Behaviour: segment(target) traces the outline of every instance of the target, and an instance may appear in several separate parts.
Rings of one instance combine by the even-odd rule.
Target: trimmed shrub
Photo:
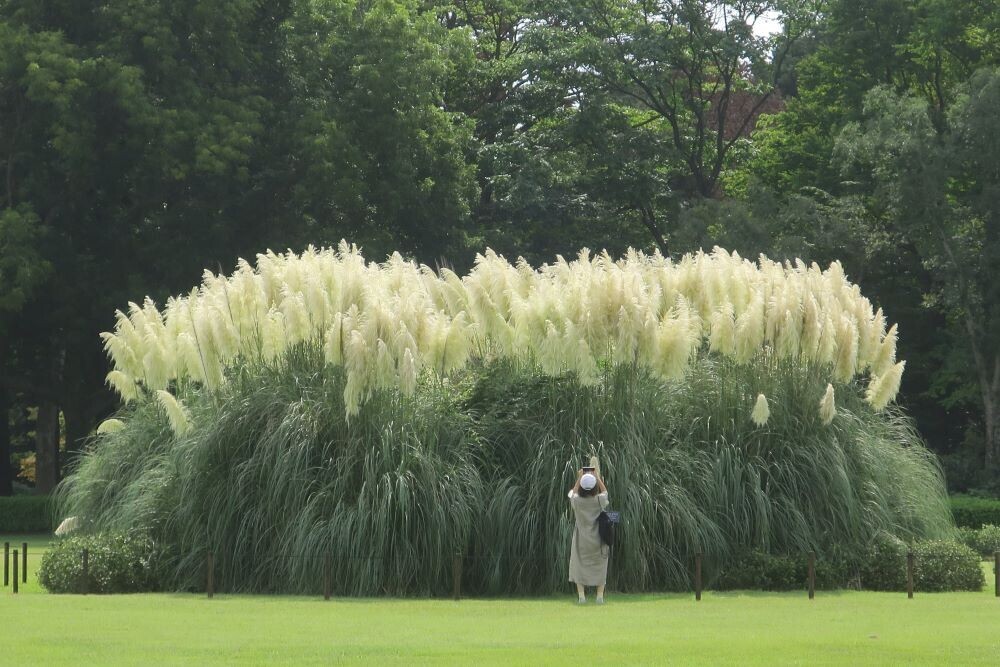
[[[1000,526],[996,525],[985,525],[980,529],[966,528],[959,528],[958,531],[960,541],[971,548],[985,558],[992,557],[997,550],[1000,550]]]
[[[955,495],[950,498],[951,509],[957,526],[978,529],[985,525],[1000,525],[1000,499],[982,498],[963,495]]]
[[[759,590],[782,591],[806,589],[808,584],[808,554],[790,555],[774,555],[755,550],[731,559],[728,566],[724,566],[722,573],[713,587],[719,590]],[[846,563],[840,559],[817,556],[816,565],[816,588],[830,590],[845,587],[850,577],[850,571]]]
[[[0,532],[13,533],[50,532],[53,528],[51,503],[48,495],[18,495],[7,497],[0,497]]]
[[[892,536],[882,535],[872,543],[859,567],[858,573],[861,585],[865,590],[882,591],[895,591],[906,590],[906,561],[907,545],[902,541]]]
[[[906,589],[906,553],[911,549],[914,554],[914,590],[925,592],[933,592],[967,590],[980,591],[985,581],[980,565],[981,558],[974,550],[964,544],[949,540],[928,540],[916,542],[910,547],[896,538],[885,536],[873,543],[859,569],[859,575],[862,586],[867,590],[886,591],[901,591]]]
[[[985,583],[985,578],[980,565],[981,558],[974,550],[967,546],[953,541],[939,540],[929,540],[914,544],[913,549],[915,558],[914,571],[914,590],[929,592],[952,591],[958,590],[981,591]]]
[[[113,593],[144,592],[160,589],[156,572],[157,558],[153,541],[146,536],[120,533],[103,533],[92,535],[74,536],[53,544],[43,557],[39,572],[39,581],[50,593]],[[84,580],[82,568],[82,550],[88,549],[88,577]]]

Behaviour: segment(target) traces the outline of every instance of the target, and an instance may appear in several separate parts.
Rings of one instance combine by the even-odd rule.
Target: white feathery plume
[[[770,415],[769,404],[764,394],[760,393],[757,397],[751,415],[751,419],[758,427],[766,425]]]
[[[847,383],[855,375],[857,360],[858,336],[856,325],[848,315],[843,314],[836,332],[836,341],[837,345],[834,376],[839,383]]]
[[[61,522],[54,532],[57,537],[62,537],[78,529],[81,523],[79,517],[73,516],[65,519]]]
[[[716,312],[712,314],[710,321],[710,349],[729,357],[734,356],[736,349],[736,325],[734,315],[735,310],[732,303],[728,302],[722,304]]]
[[[115,418],[109,418],[101,422],[96,429],[96,433],[101,434],[108,434],[117,432],[123,429],[125,425],[123,421]]]
[[[166,412],[172,431],[178,436],[182,436],[189,431],[191,427],[189,414],[183,403],[168,392],[164,390],[157,390],[156,395],[160,404]]]
[[[338,366],[343,364],[343,338],[344,334],[343,327],[343,315],[340,313],[336,313],[324,338],[324,354],[326,363],[331,365]]]
[[[201,285],[184,297],[169,300],[162,314],[149,299],[116,314],[116,329],[101,336],[116,373],[109,381],[127,401],[140,397],[140,388],[165,389],[174,380],[202,383],[212,390],[225,380],[225,371],[240,358],[268,362],[279,358],[292,345],[303,342],[322,349],[326,363],[347,366],[347,412],[354,415],[373,388],[393,386],[411,393],[423,363],[437,373],[450,373],[473,357],[538,358],[545,373],[575,372],[582,383],[596,382],[599,362],[638,363],[667,379],[681,376],[702,347],[749,364],[768,343],[778,355],[833,370],[833,381],[845,383],[866,370],[873,376],[872,399],[889,392],[895,360],[896,327],[883,334],[886,320],[845,276],[838,262],[824,271],[800,261],[780,263],[761,256],[756,264],[720,249],[686,255],[677,261],[632,250],[616,262],[606,252],[593,257],[584,249],[572,262],[561,258],[535,270],[522,259],[512,264],[489,249],[477,257],[473,270],[462,279],[447,269],[437,272],[394,255],[381,264],[367,263],[355,247],[342,242],[337,250],[309,247],[303,254],[266,252],[257,256],[256,267],[242,260],[231,277],[205,272]]]
[[[764,336],[764,302],[763,295],[758,290],[753,294],[745,311],[736,320],[736,360],[742,363],[749,362],[763,346]]]
[[[883,410],[897,395],[905,365],[905,360],[893,365],[882,375],[877,375],[872,377],[866,393],[866,400],[878,411]]]
[[[894,323],[879,344],[872,362],[871,367],[872,373],[876,375],[882,375],[895,363],[896,357],[897,331],[897,325]]]
[[[836,414],[835,393],[833,385],[828,383],[825,393],[819,404],[819,413],[823,424],[827,425],[832,422]]]
[[[112,370],[107,374],[106,379],[107,384],[118,393],[126,404],[138,399],[139,395],[139,388],[135,381],[123,372],[118,370]]]
[[[416,359],[410,349],[408,348],[404,350],[399,367],[400,390],[406,397],[414,394],[417,386],[418,374]]]

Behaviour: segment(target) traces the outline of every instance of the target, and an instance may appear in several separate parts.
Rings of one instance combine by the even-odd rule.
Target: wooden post
[[[914,559],[914,555],[912,551],[907,552],[907,592],[909,600],[913,598],[913,579]]]
[[[453,560],[453,597],[456,601],[460,599],[460,595],[462,568],[462,557],[460,553],[456,553]]]
[[[1000,550],[994,552],[995,589],[995,596],[1000,598]]]
[[[809,552],[808,569],[808,596],[811,601],[815,596],[815,552]]]
[[[330,552],[326,552],[324,559],[323,574],[323,580],[324,600],[330,600],[331,596],[332,572],[332,558]]]
[[[28,568],[27,564],[28,550],[28,542],[22,542],[22,582],[27,584]]]
[[[695,554],[695,591],[696,601],[700,601],[702,596],[702,560],[703,554],[699,552]]]
[[[4,542],[4,587],[9,586],[9,578],[10,556],[10,542]]]
[[[82,594],[86,595],[89,590],[89,550],[85,548],[82,551]]]
[[[12,591],[13,595],[18,593],[18,552],[15,548],[13,551],[13,575],[12,584],[13,586]]]
[[[206,585],[207,596],[210,600],[214,595],[214,553],[210,551],[207,553],[206,574],[207,578]]]

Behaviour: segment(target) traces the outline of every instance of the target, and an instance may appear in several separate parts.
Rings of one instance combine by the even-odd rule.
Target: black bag
[[[620,512],[604,510],[599,515],[597,519],[599,534],[602,542],[609,547],[614,547],[616,526],[620,523]]]

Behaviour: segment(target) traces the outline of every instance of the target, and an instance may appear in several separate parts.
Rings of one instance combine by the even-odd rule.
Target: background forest
[[[204,268],[231,273],[237,257],[351,240],[376,261],[395,250],[430,265],[465,271],[484,247],[537,264],[587,247],[619,255],[629,246],[672,256],[717,244],[746,256],[842,263],[849,278],[900,326],[899,356],[908,360],[900,400],[944,465],[951,490],[1000,495],[1000,283],[992,278],[1000,267],[1000,2],[996,0],[825,0],[750,1],[508,0],[445,3],[398,0],[0,0],[0,416],[0,494],[52,488],[96,424],[118,408],[118,398],[104,386],[109,367],[97,333],[114,328],[114,311],[147,294],[160,301],[196,283]]]

